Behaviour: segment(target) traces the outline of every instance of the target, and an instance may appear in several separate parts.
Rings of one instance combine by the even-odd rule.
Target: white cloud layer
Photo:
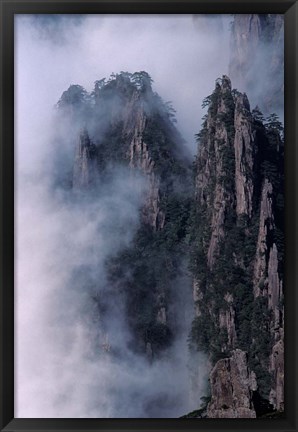
[[[53,107],[70,84],[79,84],[91,91],[95,80],[109,76],[112,72],[145,70],[153,77],[155,90],[166,100],[171,100],[177,112],[178,126],[192,154],[197,151],[193,135],[199,131],[203,113],[201,107],[202,99],[212,91],[215,79],[228,71],[228,17],[221,17],[209,24],[208,18],[185,16],[116,16],[61,17],[57,20],[43,21],[43,17],[21,16],[16,17],[16,80],[15,84],[16,164],[16,311],[15,417],[115,417],[178,416],[198,407],[200,392],[195,403],[186,397],[189,387],[187,363],[186,329],[173,347],[171,361],[164,359],[151,366],[144,360],[130,353],[127,347],[129,333],[122,315],[120,301],[111,308],[113,319],[119,309],[118,322],[111,320],[109,331],[112,341],[124,354],[124,360],[117,361],[102,353],[96,355],[93,344],[99,336],[90,300],[95,280],[105,283],[104,260],[130,241],[138,225],[138,210],[142,188],[129,181],[125,172],[119,172],[106,190],[100,192],[95,200],[79,205],[64,194],[51,189],[56,147],[53,143],[57,129],[53,115]],[[74,152],[76,124],[65,136],[65,158],[72,159]],[[200,356],[197,360],[201,370],[198,386],[202,392],[206,379],[206,368],[204,358]],[[73,276],[88,270],[89,280],[84,287]],[[159,398],[164,402],[163,413],[151,402]],[[124,226],[130,227],[125,231],[120,230]],[[65,169],[62,162],[58,169]]]

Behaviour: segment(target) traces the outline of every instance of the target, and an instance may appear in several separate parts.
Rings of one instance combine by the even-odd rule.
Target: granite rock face
[[[95,93],[95,107],[91,124],[97,125],[90,128],[94,138],[94,143],[90,140],[89,133],[86,128],[81,131],[76,151],[73,170],[73,185],[74,189],[87,188],[93,184],[97,176],[96,167],[96,160],[100,155],[101,149],[100,134],[104,137],[107,132],[111,134],[116,133],[121,137],[122,159],[133,171],[140,172],[145,176],[147,185],[142,210],[142,218],[145,223],[151,226],[156,230],[162,229],[165,221],[165,215],[160,206],[161,195],[160,191],[161,185],[160,176],[155,167],[156,163],[144,138],[151,110],[150,104],[153,97],[153,93],[149,85],[145,94],[143,90],[131,87],[130,81],[120,76],[116,77],[113,89],[113,97],[109,96],[108,103],[97,87]],[[100,121],[104,124],[99,127]],[[104,116],[108,117],[102,120]]]
[[[74,163],[73,170],[73,189],[82,189],[91,187],[95,183],[97,174],[96,172],[95,157],[95,146],[91,141],[88,134],[87,130],[83,129],[80,133],[78,143],[76,150]]]
[[[131,120],[128,115],[127,122],[132,126],[128,134],[127,127],[125,130],[125,134],[132,137],[131,138],[129,149],[129,165],[131,168],[140,170],[147,178],[147,192],[145,202],[142,211],[142,216],[144,221],[156,230],[164,228],[165,214],[160,208],[160,179],[155,170],[155,163],[149,153],[148,146],[144,140],[143,136],[145,131],[147,116],[145,109],[142,103],[140,103],[137,110],[132,109],[133,117]]]
[[[283,338],[282,338],[273,346],[272,351],[270,358],[270,370],[274,377],[274,386],[270,393],[270,402],[275,409],[283,411],[284,409],[284,345]]]
[[[199,204],[212,207],[211,216],[211,234],[207,254],[208,266],[212,269],[218,250],[218,245],[224,236],[224,228],[225,216],[229,209],[233,207],[235,199],[233,195],[227,193],[225,186],[221,180],[226,171],[223,165],[222,153],[223,149],[229,152],[233,152],[234,143],[230,136],[224,121],[218,121],[218,118],[223,118],[231,114],[231,99],[231,80],[226,76],[224,76],[221,85],[217,84],[217,91],[218,95],[213,107],[214,113],[209,110],[206,122],[206,128],[208,136],[205,146],[201,146],[199,150],[198,161],[198,165],[196,180],[196,196]],[[212,186],[212,195],[208,192]]]
[[[231,357],[220,360],[216,363],[210,374],[210,379],[211,393],[212,397],[207,409],[207,414],[208,418],[256,418],[256,413],[252,401],[252,393],[257,389],[257,385],[255,373],[249,370],[247,363],[247,353],[237,349],[231,352]]]
[[[253,178],[255,159],[256,148],[255,143],[255,133],[253,123],[253,119],[250,110],[250,106],[246,95],[240,94],[236,97],[235,104],[235,118],[234,122],[235,126],[235,136],[234,140],[235,156],[235,178],[236,200],[236,211],[237,215],[245,214],[250,218],[252,214],[253,208],[254,179]]]
[[[229,74],[234,84],[235,88],[246,92],[253,97],[255,106],[257,103],[265,114],[275,112],[282,114],[284,94],[284,20],[283,15],[277,14],[236,14],[232,23],[231,39],[230,43],[231,47],[231,51],[229,69]],[[260,75],[266,79],[256,79]],[[259,100],[256,100],[256,94]]]
[[[198,343],[210,356],[213,367],[210,375],[211,399],[207,415],[214,418],[245,417],[254,418],[256,414],[252,397],[255,390],[278,410],[283,408],[283,326],[282,245],[279,240],[282,227],[281,216],[276,196],[282,193],[282,173],[274,174],[278,168],[274,161],[283,160],[278,133],[265,126],[252,114],[247,96],[232,88],[230,79],[225,75],[217,83],[214,92],[208,99],[209,109],[201,131],[196,166],[196,190],[197,220],[203,225],[195,240],[200,246],[193,286]],[[256,17],[251,21],[257,41],[259,21]],[[264,376],[269,377],[273,384],[270,391],[270,384],[260,384]],[[262,315],[264,320],[259,331],[257,321]],[[209,339],[203,339],[200,334],[209,334]]]
[[[145,71],[133,73],[124,72],[95,82],[95,89],[89,95],[81,86],[71,86],[62,96],[58,104],[62,119],[70,118],[70,123],[78,123],[81,127],[78,141],[75,145],[75,152],[72,169],[72,187],[78,199],[85,195],[91,198],[111,184],[114,177],[124,179],[123,184],[132,184],[138,198],[132,198],[137,215],[136,234],[133,238],[129,248],[109,263],[109,282],[116,296],[122,295],[133,340],[133,349],[146,355],[147,359],[151,362],[159,352],[171,344],[180,308],[176,307],[173,299],[178,286],[172,282],[178,275],[180,263],[172,249],[179,248],[179,242],[184,239],[188,214],[185,209],[182,224],[179,227],[170,211],[172,207],[179,213],[193,190],[191,182],[191,163],[183,149],[184,142],[172,120],[174,110],[152,90],[150,77]],[[178,232],[182,239],[176,237],[172,248],[166,243],[166,239],[176,235],[172,228]],[[188,276],[189,294],[188,301],[191,302],[191,280]],[[155,245],[161,243],[160,251]],[[158,267],[163,268],[157,275]],[[169,230],[167,223],[172,226]],[[169,232],[163,235],[164,230]]]

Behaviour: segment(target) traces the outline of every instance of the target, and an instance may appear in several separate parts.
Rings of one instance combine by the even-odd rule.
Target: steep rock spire
[[[73,189],[82,189],[90,187],[95,181],[96,172],[95,169],[95,161],[94,157],[95,153],[95,148],[90,139],[88,132],[86,128],[83,128],[80,133],[78,143],[76,149],[73,171]]]

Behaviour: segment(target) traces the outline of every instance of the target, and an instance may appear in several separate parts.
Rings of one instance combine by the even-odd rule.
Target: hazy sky
[[[193,152],[196,150],[193,137],[200,127],[202,114],[201,109],[202,99],[213,91],[215,78],[227,73],[229,57],[229,42],[228,25],[232,18],[226,15],[216,19],[195,17],[188,15],[145,15],[141,16],[133,15],[92,15],[76,20],[72,17],[63,16],[56,20],[46,20],[42,15],[40,19],[20,16],[16,20],[17,80],[22,82],[22,97],[30,96],[25,109],[31,112],[43,110],[55,104],[63,92],[72,84],[79,84],[91,91],[95,80],[107,77],[113,72],[127,71],[131,72],[145,70],[150,74],[154,81],[154,89],[166,100],[171,100],[177,112],[178,126]]]
[[[57,126],[53,117],[53,108],[63,92],[72,84],[80,84],[91,92],[94,81],[121,71],[147,71],[154,81],[153,88],[166,101],[171,100],[177,112],[178,126],[193,155],[197,152],[193,136],[200,128],[202,115],[201,104],[204,97],[212,92],[216,78],[228,72],[228,24],[231,17],[209,18],[186,16],[103,16],[71,16],[48,17],[16,16],[15,56],[16,76],[15,86],[16,162],[16,366],[16,417],[66,417],[145,416],[152,397],[158,393],[163,400],[169,399],[168,416],[178,415],[198,406],[199,396],[193,407],[183,393],[187,388],[186,344],[178,340],[173,350],[172,362],[160,362],[151,368],[137,356],[127,357],[127,363],[112,363],[106,357],[94,358],[91,344],[99,336],[89,313],[91,288],[82,289],[72,276],[79,270],[87,269],[92,284],[92,278],[104,282],[104,260],[123,245],[128,244],[138,225],[138,210],[142,188],[135,189],[125,172],[117,172],[108,189],[100,192],[96,200],[79,206],[61,193],[50,188],[55,152],[53,141]],[[65,150],[71,158],[74,153],[73,131],[71,124],[65,135]],[[126,353],[127,331],[120,312],[121,333],[117,342]],[[198,360],[201,372],[198,385],[202,387],[206,378],[204,358]],[[111,321],[110,330],[116,341],[117,329]],[[118,224],[129,227],[126,232],[114,228]],[[175,399],[182,411],[178,413]],[[181,405],[181,395],[185,403]]]

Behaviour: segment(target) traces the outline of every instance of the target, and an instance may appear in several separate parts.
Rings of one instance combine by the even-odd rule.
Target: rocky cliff
[[[229,70],[229,74],[235,87],[242,91],[246,91],[253,100],[255,104],[259,104],[263,112],[267,114],[271,112],[277,112],[281,115],[283,110],[284,86],[284,23],[282,15],[266,14],[238,14],[233,17],[231,32],[231,50]]]
[[[108,283],[114,288],[116,297],[121,295],[126,306],[127,320],[135,337],[132,349],[145,353],[150,360],[161,351],[170,345],[177,330],[177,319],[174,305],[175,291],[174,281],[181,274],[181,260],[179,256],[185,246],[184,242],[192,193],[190,160],[185,157],[184,143],[173,122],[174,111],[170,104],[163,101],[152,89],[152,80],[146,72],[140,72],[133,74],[122,72],[110,77],[108,81],[104,79],[96,82],[93,92],[89,95],[79,86],[72,86],[64,93],[58,104],[59,109],[81,121],[82,127],[76,147],[73,168],[73,189],[82,191],[87,194],[96,187],[100,190],[121,168],[126,170],[124,176],[134,179],[136,188],[140,185],[143,196],[140,202],[140,227],[129,248],[123,250],[107,263]],[[191,296],[191,280],[189,279],[189,296]]]
[[[87,130],[83,129],[80,133],[77,146],[76,151],[73,169],[73,188],[81,190],[82,189],[91,187],[95,183],[97,175],[96,171],[95,160],[95,154],[96,150],[89,137]]]
[[[252,400],[253,396],[253,392],[257,390],[257,384],[254,372],[249,371],[247,364],[247,354],[238,349],[231,352],[231,357],[219,360],[210,373],[211,400],[208,405],[207,414],[208,418],[256,418],[256,414]]]
[[[199,149],[196,165],[196,207],[194,219],[198,226],[193,232],[192,267],[195,280],[194,296],[197,316],[193,322],[192,339],[194,345],[208,354],[213,365],[210,377],[211,399],[207,412],[209,417],[254,417],[267,402],[267,409],[283,409],[283,307],[282,303],[283,243],[282,197],[283,191],[283,144],[279,134],[279,123],[274,121],[263,124],[250,106],[246,95],[232,89],[230,79],[225,75],[217,83],[214,91],[204,102],[209,105],[202,129],[198,135]],[[257,376],[252,386],[250,376]]]
[[[232,88],[231,80],[226,75],[217,80],[213,93],[203,101],[208,108],[198,139],[198,154],[194,162],[193,181],[191,177],[191,159],[187,157],[183,141],[174,124],[173,109],[152,90],[152,80],[145,71],[132,74],[124,72],[96,82],[93,92],[89,94],[79,86],[71,86],[62,96],[58,104],[59,111],[71,118],[78,128],[71,164],[71,191],[79,196],[98,193],[121,171],[143,192],[139,204],[139,224],[129,245],[111,256],[106,262],[107,290],[98,294],[97,302],[100,309],[104,351],[110,355],[114,350],[105,331],[105,305],[116,297],[124,306],[126,321],[131,333],[129,348],[153,362],[169,350],[185,326],[181,317],[191,313],[185,306],[193,291],[195,315],[189,337],[191,352],[205,352],[210,370],[210,396],[204,415],[216,418],[256,417],[274,410],[283,411],[284,350],[283,345],[284,312],[283,307],[283,213],[283,150],[282,127],[276,115],[271,115],[265,121],[259,109],[251,110],[247,95]],[[250,35],[262,33],[260,18],[250,19]],[[235,19],[235,36],[238,30],[238,19],[247,20],[245,16]],[[102,300],[107,294],[109,301]]]

